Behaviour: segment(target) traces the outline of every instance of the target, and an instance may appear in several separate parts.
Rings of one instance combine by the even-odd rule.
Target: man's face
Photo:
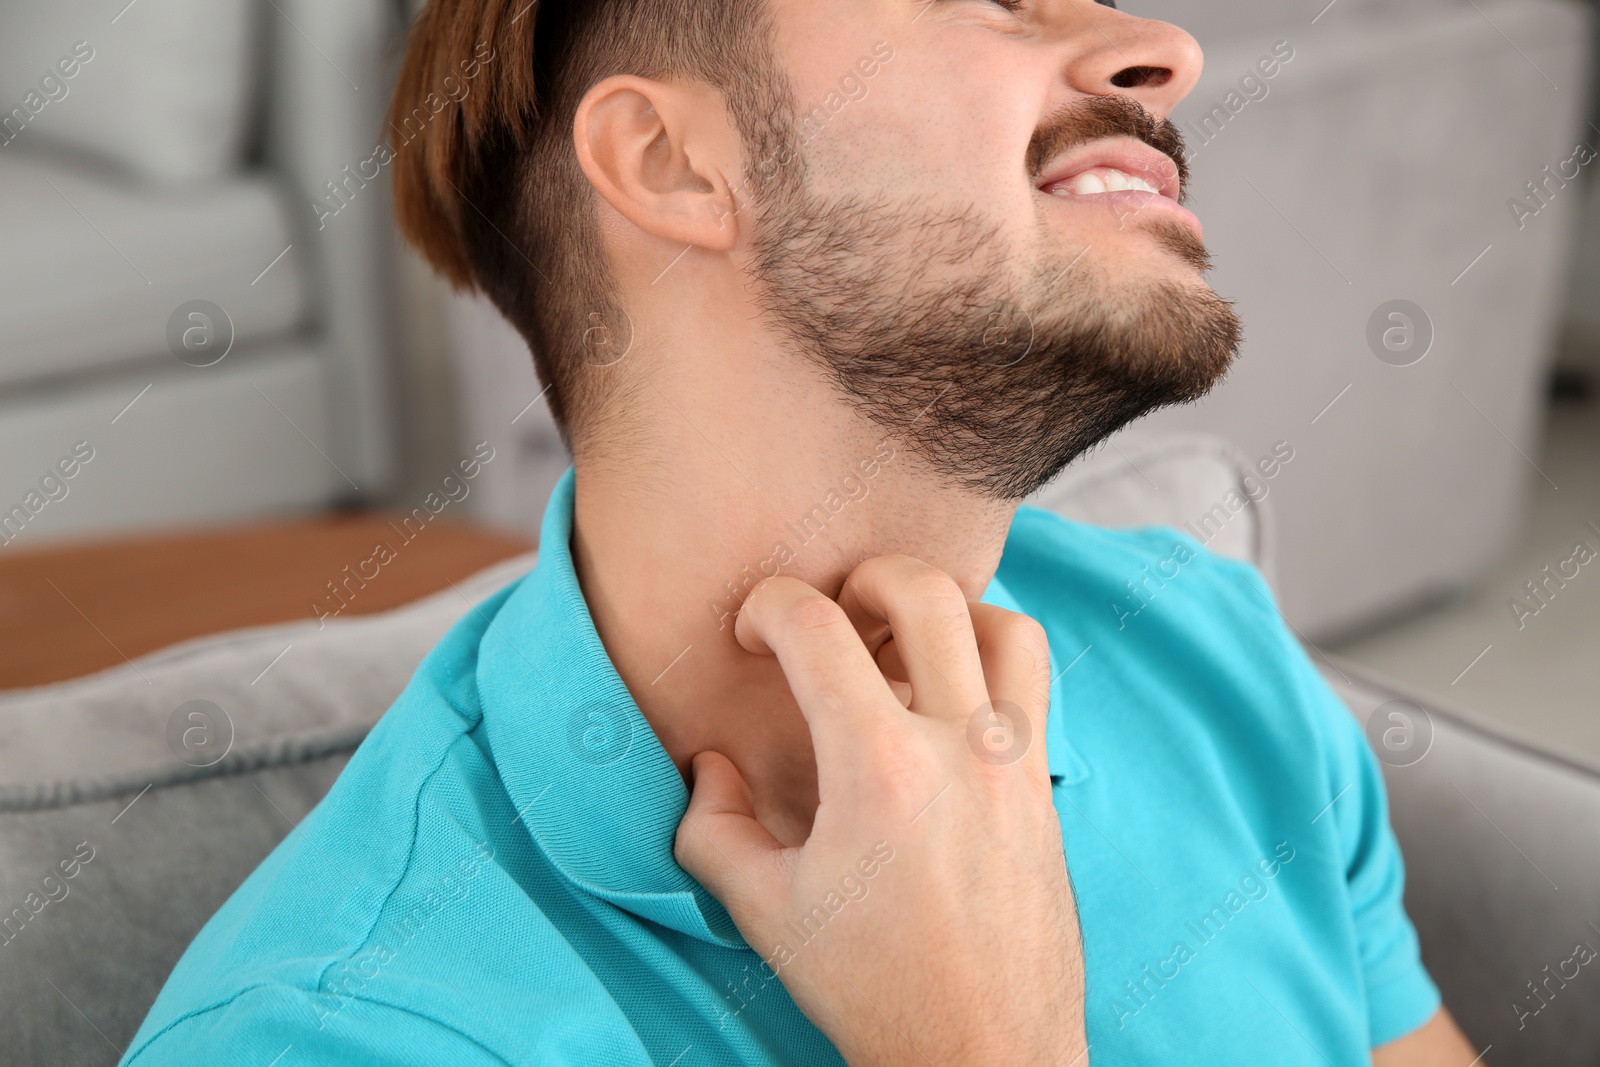
[[[1030,0],[1004,6],[994,0],[772,0],[778,53],[793,94],[794,111],[747,133],[755,219],[749,265],[759,303],[801,356],[819,361],[861,416],[897,437],[955,485],[1006,500],[1025,496],[1110,432],[1158,406],[1197,399],[1222,376],[1241,341],[1237,315],[1200,278],[1209,265],[1197,221],[1175,200],[1187,175],[1180,134],[1165,116],[1200,75],[1198,47],[1176,27],[1128,17],[1088,0]]]

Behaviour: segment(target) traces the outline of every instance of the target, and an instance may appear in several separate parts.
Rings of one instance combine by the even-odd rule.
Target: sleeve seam
[[[124,1067],[131,1067],[162,1038],[183,1024],[231,1006],[246,994],[260,990],[277,990],[312,996],[316,994],[297,985],[280,982],[262,982],[240,989],[225,1000],[186,1013],[165,1026],[139,1047],[126,1062]],[[386,1001],[355,994],[348,994],[350,999],[384,1008],[417,1020],[429,1023],[453,1034],[505,1067],[513,1067],[510,1063],[476,1039],[441,1019]]]

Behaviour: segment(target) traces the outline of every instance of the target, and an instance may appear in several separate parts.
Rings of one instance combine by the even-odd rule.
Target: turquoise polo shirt
[[[122,1062],[140,1066],[200,1063],[238,1067],[508,1065],[547,1067],[842,1064],[720,906],[673,858],[674,833],[688,802],[685,784],[619,677],[595,631],[569,555],[575,473],[569,469],[548,503],[536,569],[466,614],[430,654],[325,797],[202,929],[169,978]],[[1044,739],[1082,932],[1091,1064],[1367,1064],[1368,1050],[1421,1026],[1440,1005],[1402,904],[1403,873],[1378,768],[1358,727],[1287,632],[1259,573],[1165,527],[1110,532],[1025,506],[1018,511],[986,601],[1029,613],[1047,629],[1056,676]]]

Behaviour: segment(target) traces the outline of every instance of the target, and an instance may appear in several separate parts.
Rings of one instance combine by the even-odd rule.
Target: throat
[[[835,598],[855,565],[874,556],[905,553],[947,571],[974,601],[982,596],[996,570],[1015,507],[982,502],[923,481],[906,455],[882,466],[868,488],[846,493],[841,478],[814,470],[838,465],[821,456],[788,457],[792,470],[751,471],[759,485],[785,487],[754,495],[751,488],[716,455],[694,480],[613,479],[608,469],[577,471],[571,551],[578,582],[604,649],[667,754],[686,780],[695,754],[710,750],[729,758],[749,786],[757,817],[781,843],[798,846],[807,838],[821,800],[809,727],[776,657],[747,652],[733,636],[737,611],[756,583],[775,573],[794,577]]]

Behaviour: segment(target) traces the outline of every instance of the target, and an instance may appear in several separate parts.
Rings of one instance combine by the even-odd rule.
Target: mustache
[[[1111,137],[1124,136],[1135,138],[1156,149],[1172,160],[1179,178],[1180,204],[1186,197],[1189,179],[1186,151],[1181,130],[1169,120],[1158,119],[1133,98],[1121,95],[1096,95],[1056,110],[1031,137],[1026,157],[1028,172],[1034,181],[1040,180],[1051,161],[1079,145]]]

